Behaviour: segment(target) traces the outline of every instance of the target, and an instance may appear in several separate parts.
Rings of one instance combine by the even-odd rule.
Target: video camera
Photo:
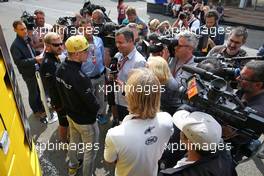
[[[211,63],[209,62],[215,60],[219,66],[217,67],[221,67],[216,70],[214,70],[214,74],[224,78],[225,80],[230,81],[234,81],[236,78],[240,73],[240,71],[245,63],[250,60],[263,60],[264,58],[264,56],[249,56],[245,57],[235,57],[231,58],[217,57],[196,57],[194,58],[194,62],[199,63],[198,66],[201,63]]]
[[[159,36],[158,34],[154,33],[150,35],[149,35],[147,39],[143,41],[143,52],[146,53],[146,56],[149,56],[150,53],[155,53],[160,52],[166,47],[168,48],[170,55],[170,57],[174,57],[175,52],[174,47],[178,45],[178,39],[171,35],[169,35]]]
[[[82,9],[80,9],[80,13],[82,16],[87,13],[88,14],[91,16],[93,11],[97,9],[99,9],[104,13],[105,21],[108,22],[112,22],[112,21],[105,12],[107,10],[102,6],[101,6],[93,4],[89,1],[88,1],[86,2],[85,2]]]
[[[245,155],[249,157],[257,151],[260,145],[260,141],[257,140],[264,131],[263,124],[264,126],[264,115],[251,108],[244,105],[238,97],[232,92],[226,90],[227,86],[226,82],[223,78],[213,74],[203,69],[186,65],[182,67],[183,70],[193,74],[189,79],[185,80],[185,86],[181,87],[180,91],[182,95],[182,100],[187,104],[198,109],[199,111],[203,111],[211,115],[221,124],[227,125],[236,130],[236,134],[240,134],[250,141],[254,141],[248,144],[247,147],[238,148],[235,150],[241,150]],[[233,157],[236,158],[235,154]]]
[[[118,51],[117,46],[116,48],[115,38],[115,34],[116,30],[117,30],[123,27],[122,25],[119,25],[112,22],[107,22],[99,26],[95,25],[93,26],[97,29],[95,30],[94,31],[94,35],[100,37],[102,40],[105,48],[110,48],[110,53],[111,57],[115,57],[114,56]]]
[[[203,110],[212,115],[219,120],[227,122],[228,124],[232,126],[255,139],[259,134],[264,133],[264,127],[263,129],[264,121],[264,117],[259,116],[257,111],[249,107],[245,107],[238,97],[234,93],[226,91],[227,86],[226,82],[223,78],[206,71],[206,70],[199,68],[186,65],[182,67],[183,70],[193,74],[186,82],[187,88],[183,91],[187,99],[193,106]],[[211,81],[204,81],[209,80]]]
[[[75,17],[66,16],[64,17],[59,17],[56,22],[58,25],[63,26],[63,30],[64,40],[65,41],[70,37],[77,34],[77,29],[74,23],[76,22],[77,18]],[[58,29],[55,30],[59,30],[55,32],[59,32],[61,35],[61,31]]]
[[[57,24],[65,26],[72,26],[76,20],[76,17],[64,16],[66,17],[59,17],[58,21],[57,19]]]
[[[26,11],[25,10],[22,14],[21,19],[25,24],[27,29],[29,30],[33,30],[33,29],[35,25],[35,17],[36,16],[32,15]]]
[[[105,37],[110,36],[112,38],[116,37],[115,36],[115,31],[125,26],[121,25],[119,25],[113,22],[105,22],[107,23],[99,24],[95,24],[93,25],[96,30],[94,31],[94,35],[101,37],[104,42],[105,42],[104,39]],[[104,43],[105,47],[113,46],[112,45],[113,43]],[[108,42],[107,40],[106,42]]]

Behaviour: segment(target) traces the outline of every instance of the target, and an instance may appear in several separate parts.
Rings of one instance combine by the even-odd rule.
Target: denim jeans
[[[99,148],[99,130],[97,122],[93,124],[78,124],[76,123],[68,116],[69,127],[70,131],[70,142],[68,151],[69,163],[69,167],[78,167],[78,156],[77,158],[78,152],[83,154],[83,176],[92,176],[94,171],[95,161],[96,155]],[[70,147],[72,146],[77,146],[75,147]]]

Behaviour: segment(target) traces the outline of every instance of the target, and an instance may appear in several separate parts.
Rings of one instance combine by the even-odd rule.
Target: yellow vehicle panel
[[[8,66],[7,62],[11,63],[8,51],[5,44],[2,31],[0,25],[0,176],[41,176],[41,171],[37,153],[33,142],[30,138],[29,132],[29,128],[24,128],[28,126],[26,118],[21,116],[21,114],[25,116],[23,104],[20,96],[17,84],[15,86],[14,83],[16,83],[14,72],[10,64]]]

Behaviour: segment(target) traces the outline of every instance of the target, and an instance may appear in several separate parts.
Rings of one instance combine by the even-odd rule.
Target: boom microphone
[[[264,60],[264,56],[253,56],[237,57],[228,58],[222,57],[218,57],[210,56],[208,57],[195,57],[194,60],[195,63],[199,63],[203,61],[203,60],[212,59],[216,59],[224,61],[236,61],[251,60]]]
[[[208,80],[217,79],[224,79],[220,77],[216,75],[215,75],[212,73],[205,70],[201,68],[191,66],[187,65],[183,65],[182,69],[185,71],[186,71],[190,73],[195,74],[195,73],[199,75],[204,79]]]

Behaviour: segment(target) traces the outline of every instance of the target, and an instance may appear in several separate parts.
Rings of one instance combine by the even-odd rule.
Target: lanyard
[[[120,61],[118,64],[119,66],[119,70],[121,70],[128,59],[128,57],[125,57],[121,60]]]

